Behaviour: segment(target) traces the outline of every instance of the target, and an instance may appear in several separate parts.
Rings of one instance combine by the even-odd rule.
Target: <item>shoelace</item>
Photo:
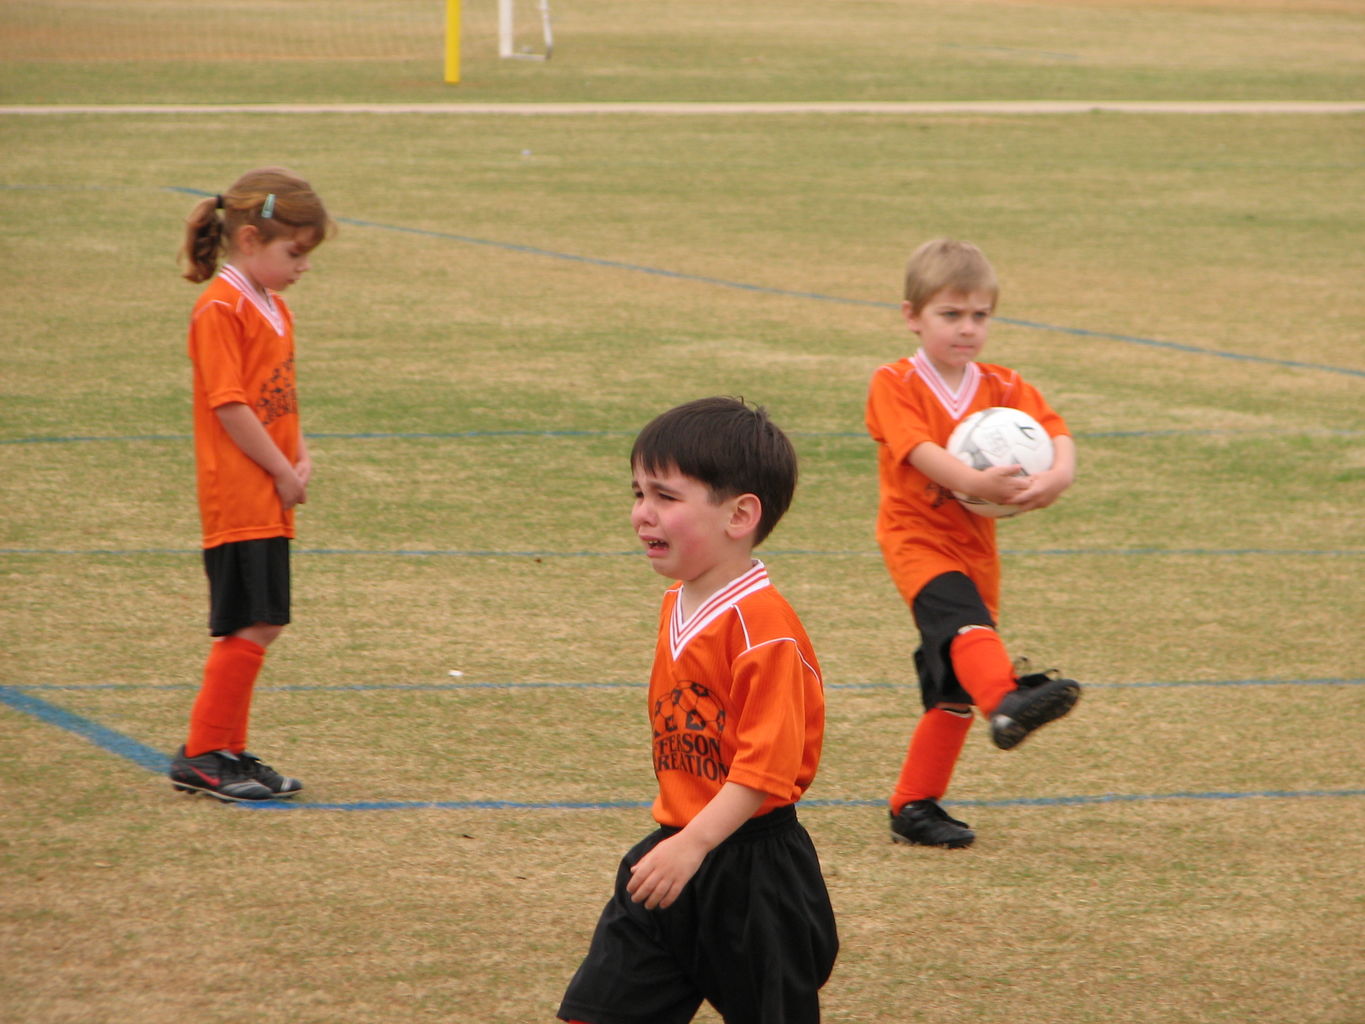
[[[238,755],[243,766],[245,775],[250,778],[262,781],[269,776],[279,774],[254,755],[244,752]]]

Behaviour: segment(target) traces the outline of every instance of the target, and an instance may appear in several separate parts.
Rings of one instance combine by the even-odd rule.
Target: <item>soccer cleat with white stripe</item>
[[[1080,698],[1081,686],[1076,681],[1062,678],[1050,672],[1029,674],[1018,679],[1018,688],[1005,696],[990,716],[990,730],[992,742],[1002,750],[1012,749],[1038,728],[1067,714]]]
[[[253,801],[274,799],[276,794],[249,773],[245,762],[227,750],[210,751],[193,757],[186,757],[183,745],[172,760],[168,774],[174,789],[184,792],[202,792],[224,801]]]
[[[262,762],[260,758],[243,750],[239,757],[245,766],[247,775],[270,790],[273,796],[277,798],[292,797],[302,790],[303,784],[295,778],[284,776]]]

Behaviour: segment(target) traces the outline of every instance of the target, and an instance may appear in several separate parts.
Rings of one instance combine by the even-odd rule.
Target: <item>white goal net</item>
[[[549,0],[497,0],[499,20],[498,50],[500,58],[513,59],[548,60],[553,52],[553,32]]]
[[[429,60],[440,54],[445,9],[439,0],[137,0],[0,0],[0,59],[38,61],[216,61],[253,60],[382,61]]]

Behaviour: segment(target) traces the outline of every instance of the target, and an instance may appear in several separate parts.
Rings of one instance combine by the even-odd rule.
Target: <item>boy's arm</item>
[[[1026,478],[1014,476],[1020,469],[1016,466],[1002,466],[979,470],[966,465],[941,446],[931,442],[922,442],[913,449],[908,458],[909,463],[942,487],[993,503],[1001,504],[1010,503],[1028,488]]]
[[[1027,478],[1027,488],[1018,494],[1012,503],[1017,504],[1023,512],[1050,506],[1074,481],[1076,470],[1076,449],[1073,439],[1066,435],[1052,437],[1054,452],[1053,464],[1048,470]]]
[[[626,888],[634,902],[644,902],[647,909],[670,906],[700,866],[706,855],[750,819],[767,798],[767,793],[728,781],[686,827],[658,844],[632,868],[632,877]]]
[[[306,501],[306,482],[275,443],[251,409],[246,404],[234,402],[218,406],[214,411],[225,430],[239,449],[271,475],[284,508],[288,509]]]
[[[294,465],[295,470],[305,488],[311,480],[312,464],[310,453],[301,427],[298,437],[298,458]]]

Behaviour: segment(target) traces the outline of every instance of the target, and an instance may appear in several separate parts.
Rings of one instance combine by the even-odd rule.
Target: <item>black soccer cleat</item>
[[[1018,688],[1005,696],[990,717],[990,732],[992,741],[999,749],[1008,750],[1020,744],[1030,733],[1044,725],[1066,715],[1080,698],[1081,686],[1076,681],[1059,677],[1053,672],[1027,674],[1017,680]]]
[[[890,827],[893,842],[911,845],[921,845],[954,849],[967,847],[973,843],[976,834],[965,823],[948,815],[937,802],[930,798],[907,803],[897,812],[891,814]]]
[[[270,790],[275,799],[293,797],[303,789],[302,782],[294,778],[281,775],[270,766],[263,763],[260,758],[248,752],[244,751],[238,756],[244,766],[247,775]]]
[[[266,785],[251,776],[244,761],[227,750],[212,751],[193,757],[186,757],[183,745],[172,760],[168,775],[175,790],[185,792],[203,792],[220,800],[232,802],[270,800],[277,796]]]

